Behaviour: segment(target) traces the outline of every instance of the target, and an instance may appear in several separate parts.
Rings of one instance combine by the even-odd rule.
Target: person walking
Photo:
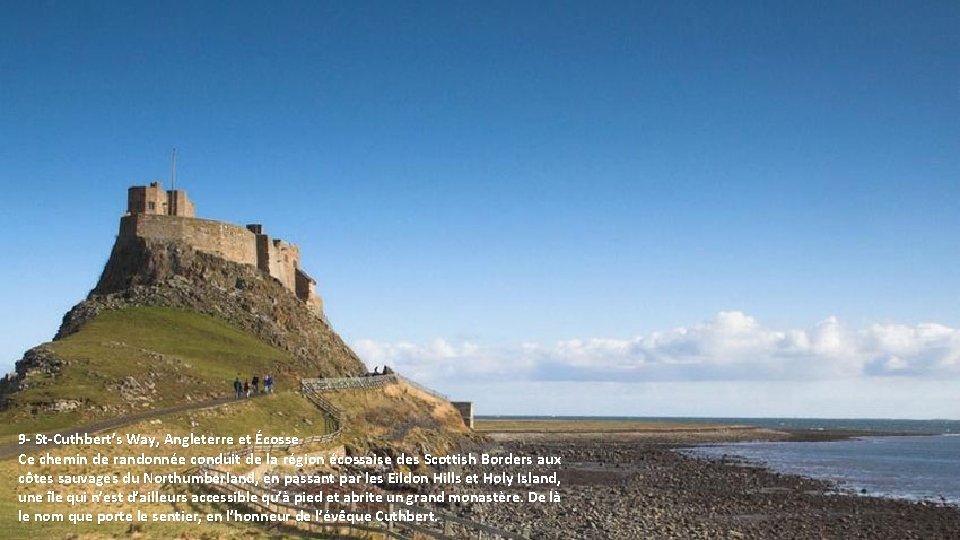
[[[235,399],[240,399],[242,394],[243,389],[243,385],[237,376],[233,384],[235,395]]]
[[[251,395],[251,389],[250,385],[249,380],[245,380],[244,383],[243,387],[245,395],[248,399]]]
[[[259,384],[260,380],[259,376],[255,375],[253,375],[252,380],[253,393],[258,395],[259,391]]]
[[[272,375],[268,374],[267,373],[264,377],[264,382],[265,392],[268,393],[272,393],[273,389],[272,388],[273,382]]]

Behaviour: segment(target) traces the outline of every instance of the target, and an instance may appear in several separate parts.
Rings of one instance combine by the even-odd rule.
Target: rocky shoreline
[[[493,450],[521,455],[560,455],[563,464],[559,469],[561,503],[508,505],[476,504],[452,509],[467,517],[528,535],[532,539],[794,539],[849,538],[902,540],[960,538],[960,508],[844,494],[827,482],[776,473],[731,459],[708,460],[689,457],[674,450],[693,444],[734,440],[797,438],[798,434],[758,430],[737,432],[604,434],[492,434]],[[813,439],[843,438],[853,433],[816,433]],[[528,488],[515,486],[510,489],[527,494]]]

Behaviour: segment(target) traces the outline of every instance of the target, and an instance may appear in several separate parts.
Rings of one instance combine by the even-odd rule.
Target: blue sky
[[[477,400],[481,413],[523,413],[888,416],[960,416],[960,402],[948,385],[960,382],[959,294],[960,288],[960,7],[954,2],[690,3],[267,3],[5,2],[0,27],[0,175],[6,258],[0,272],[5,309],[0,312],[0,364],[8,370],[25,349],[52,336],[62,314],[93,286],[112,245],[128,186],[168,177],[170,148],[180,149],[179,182],[196,202],[200,215],[240,223],[263,222],[269,232],[299,244],[337,330],[371,362],[391,362],[449,393]],[[514,395],[533,392],[545,396],[571,384],[584,399],[534,410]],[[783,395],[772,388],[792,382],[793,398],[758,403],[744,395]],[[688,388],[691,397],[657,398],[671,384]],[[836,321],[839,349],[820,341]],[[902,402],[878,403],[890,386],[903,394]],[[508,379],[523,389],[492,398]],[[854,402],[830,399],[841,385]],[[450,366],[471,365],[469,380]]]

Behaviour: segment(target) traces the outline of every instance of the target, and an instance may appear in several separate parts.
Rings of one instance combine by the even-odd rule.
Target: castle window
[[[148,209],[151,210],[155,210],[156,206],[154,202],[148,202]]]

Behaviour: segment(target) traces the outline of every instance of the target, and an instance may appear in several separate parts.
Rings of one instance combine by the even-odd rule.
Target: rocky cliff
[[[230,262],[175,241],[160,242],[139,238],[118,240],[96,286],[85,300],[71,309],[65,316],[55,339],[60,339],[75,332],[102,310],[138,306],[156,306],[180,308],[217,317],[291,354],[306,368],[311,369],[319,376],[344,376],[361,374],[367,371],[362,362],[331,328],[325,318],[315,313],[278,281],[253,266]]]
[[[88,363],[84,358],[61,358],[57,351],[59,342],[77,333],[103,313],[141,307],[174,308],[213,317],[278,349],[293,360],[281,368],[290,377],[345,376],[363,374],[368,370],[355,354],[331,328],[325,318],[310,308],[277,280],[254,266],[227,261],[214,255],[196,250],[181,242],[120,237],[116,244],[96,286],[85,299],[67,313],[53,342],[30,349],[17,364],[15,373],[0,380],[0,403],[8,403],[15,393],[41,381],[43,385],[57,384],[64,366]],[[137,332],[150,333],[150,327],[138,328]],[[115,381],[103,381],[107,390]]]

